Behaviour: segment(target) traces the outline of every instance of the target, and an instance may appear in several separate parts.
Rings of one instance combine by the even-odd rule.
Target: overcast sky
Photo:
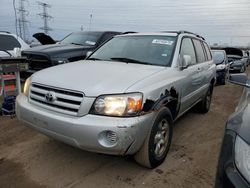
[[[84,30],[106,30],[129,31],[153,31],[176,30],[187,30],[198,33],[204,36],[209,43],[223,43],[239,45],[250,45],[250,0],[157,0],[81,0],[40,0],[52,5],[48,12],[54,18],[49,21],[49,26],[54,30],[49,33],[56,39],[60,39],[72,31],[79,31],[82,25]],[[43,22],[37,14],[42,12],[42,8],[38,6],[37,1],[33,0],[27,0],[25,3],[25,8],[28,12],[26,18],[28,20],[27,27],[29,36],[36,32],[40,32],[39,27],[43,26]],[[0,0],[1,4],[0,9],[0,30],[7,30],[15,33],[15,17],[12,0]],[[19,0],[15,0],[17,9],[19,5]],[[92,13],[92,20],[90,26],[90,16]]]

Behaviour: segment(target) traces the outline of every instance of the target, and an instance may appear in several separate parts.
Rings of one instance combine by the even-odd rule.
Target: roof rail
[[[179,32],[183,34],[184,33],[188,34],[192,34],[196,36],[197,37],[202,38],[204,40],[206,39],[200,35],[197,34],[189,31],[182,30]]]
[[[1,31],[0,29],[0,32],[5,33],[12,34],[8,31]]]
[[[138,32],[132,31],[127,31],[120,34],[129,34],[136,33]]]
[[[184,34],[184,33],[189,34],[195,35],[195,36],[200,38],[204,40],[205,42],[205,38],[195,33],[183,30],[179,30],[181,31],[163,31],[161,32],[171,33]]]

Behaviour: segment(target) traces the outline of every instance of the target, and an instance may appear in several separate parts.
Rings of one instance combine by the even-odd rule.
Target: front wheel
[[[158,166],[163,163],[166,157],[170,147],[173,133],[172,122],[173,122],[171,113],[168,108],[163,107],[160,111],[155,119],[154,123],[143,144],[139,151],[134,156],[136,161],[141,165],[148,168],[154,168]]]

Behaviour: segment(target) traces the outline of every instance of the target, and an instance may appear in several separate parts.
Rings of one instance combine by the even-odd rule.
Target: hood
[[[243,112],[241,117],[242,121],[242,123],[238,131],[238,133],[242,138],[248,142],[249,145],[250,143],[250,117],[249,118],[250,110],[250,105],[248,104],[244,110],[244,112]]]
[[[32,82],[40,83],[45,85],[68,89],[84,92],[86,96],[92,97],[96,97],[103,94],[112,94],[123,93],[127,91],[125,90],[135,83],[148,77],[164,69],[165,67],[145,65],[126,63],[106,61],[77,61],[79,62],[70,63],[49,68],[38,72],[32,75]]]
[[[54,44],[57,42],[55,40],[50,37],[51,36],[44,34],[46,33],[36,33],[32,35],[34,36],[33,37],[37,39],[42,45],[50,44]]]
[[[242,57],[243,55],[243,51],[241,49],[235,48],[231,48],[227,47],[229,48],[224,48],[225,51],[227,55],[237,55]]]
[[[242,96],[238,105],[235,112],[233,113],[229,119],[227,126],[227,129],[230,129],[236,132],[246,141],[250,144],[250,115],[249,117],[250,111],[250,90],[249,88],[245,88],[243,92]],[[250,81],[248,81],[248,84],[250,84]]]
[[[71,44],[63,44],[57,43],[59,44],[43,45],[34,47],[23,51],[25,53],[35,53],[33,52],[46,53],[44,54],[55,56],[60,55],[64,53],[68,53],[72,51],[87,51],[92,49],[93,47],[88,46],[84,46]]]

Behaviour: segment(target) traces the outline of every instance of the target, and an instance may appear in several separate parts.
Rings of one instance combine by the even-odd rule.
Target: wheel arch
[[[143,112],[146,113],[152,112],[159,111],[161,108],[166,107],[170,110],[172,117],[173,121],[176,118],[179,110],[180,104],[178,98],[179,95],[174,88],[171,88],[170,91],[166,90],[165,95],[161,94],[160,98],[155,101],[147,99],[143,107]]]

